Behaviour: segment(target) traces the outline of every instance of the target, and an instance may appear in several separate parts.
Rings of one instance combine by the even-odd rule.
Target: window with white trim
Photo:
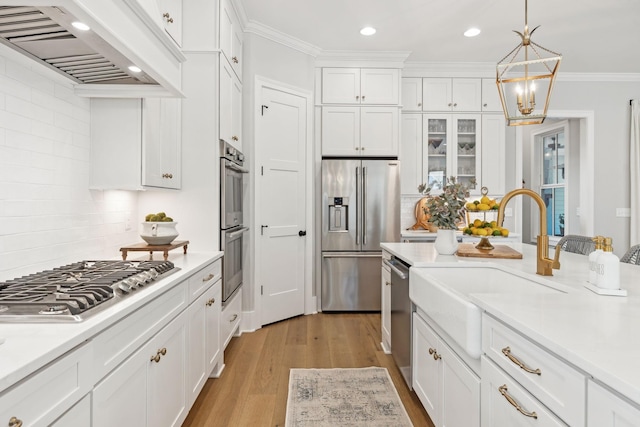
[[[539,136],[538,154],[540,158],[541,171],[540,194],[545,203],[547,210],[547,235],[560,237],[565,235],[566,219],[565,210],[566,178],[568,174],[566,158],[566,146],[564,128],[559,128],[543,134]]]

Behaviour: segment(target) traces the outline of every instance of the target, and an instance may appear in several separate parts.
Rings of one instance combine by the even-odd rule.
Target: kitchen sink
[[[470,301],[470,294],[502,294],[507,293],[532,294],[565,292],[543,279],[525,277],[492,267],[436,267],[432,268],[410,268],[410,299],[430,317],[459,345],[473,358],[479,358],[481,354],[481,309]]]

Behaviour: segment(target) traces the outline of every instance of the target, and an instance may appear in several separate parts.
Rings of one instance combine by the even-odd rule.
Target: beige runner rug
[[[341,369],[291,369],[290,374],[285,427],[361,426],[374,427],[392,426],[397,427],[411,427],[412,424],[402,403],[386,368],[371,367],[369,368]]]

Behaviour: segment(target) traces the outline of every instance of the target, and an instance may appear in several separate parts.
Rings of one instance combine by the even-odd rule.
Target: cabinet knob
[[[232,62],[237,64],[238,62],[239,64],[239,61],[237,57],[235,56],[232,57]]]
[[[418,103],[417,106],[420,107],[422,106],[422,103]]]
[[[363,151],[365,150],[365,147],[363,147],[359,148]]]
[[[163,349],[157,350],[159,351],[157,352],[163,356],[167,354],[167,349],[165,348],[161,348]]]
[[[453,106],[456,107],[457,107],[457,103],[454,103]]]
[[[360,148],[359,147],[355,147],[355,150],[360,150]]]
[[[22,427],[23,423],[22,420],[21,420],[16,417],[11,417],[8,423],[8,427]]]
[[[389,281],[385,281],[385,285],[388,286],[390,285],[390,282]]]
[[[212,298],[206,302],[206,306],[212,306],[215,302],[215,298]]]
[[[236,136],[232,136],[231,140],[232,139],[234,141],[239,141],[239,138]]]
[[[483,107],[487,107],[488,105],[489,104],[485,103],[484,102]]]
[[[363,102],[365,100],[365,96],[363,94],[362,99]]]
[[[171,18],[169,13],[168,12],[164,12],[162,16],[165,18],[166,22],[171,23],[175,22],[174,21],[173,18]]]
[[[151,356],[150,361],[157,363],[161,360],[161,356],[158,352],[158,354]]]
[[[452,103],[448,103],[448,106],[451,107],[452,105]]]

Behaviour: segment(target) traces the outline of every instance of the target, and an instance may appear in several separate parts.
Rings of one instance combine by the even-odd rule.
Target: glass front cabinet
[[[474,177],[478,183],[475,188],[470,189],[472,194],[480,194],[481,168],[480,138],[481,132],[481,115],[443,114],[424,115],[423,130],[423,181],[432,187],[432,192],[437,195],[448,177],[455,175],[460,182],[469,183]]]

